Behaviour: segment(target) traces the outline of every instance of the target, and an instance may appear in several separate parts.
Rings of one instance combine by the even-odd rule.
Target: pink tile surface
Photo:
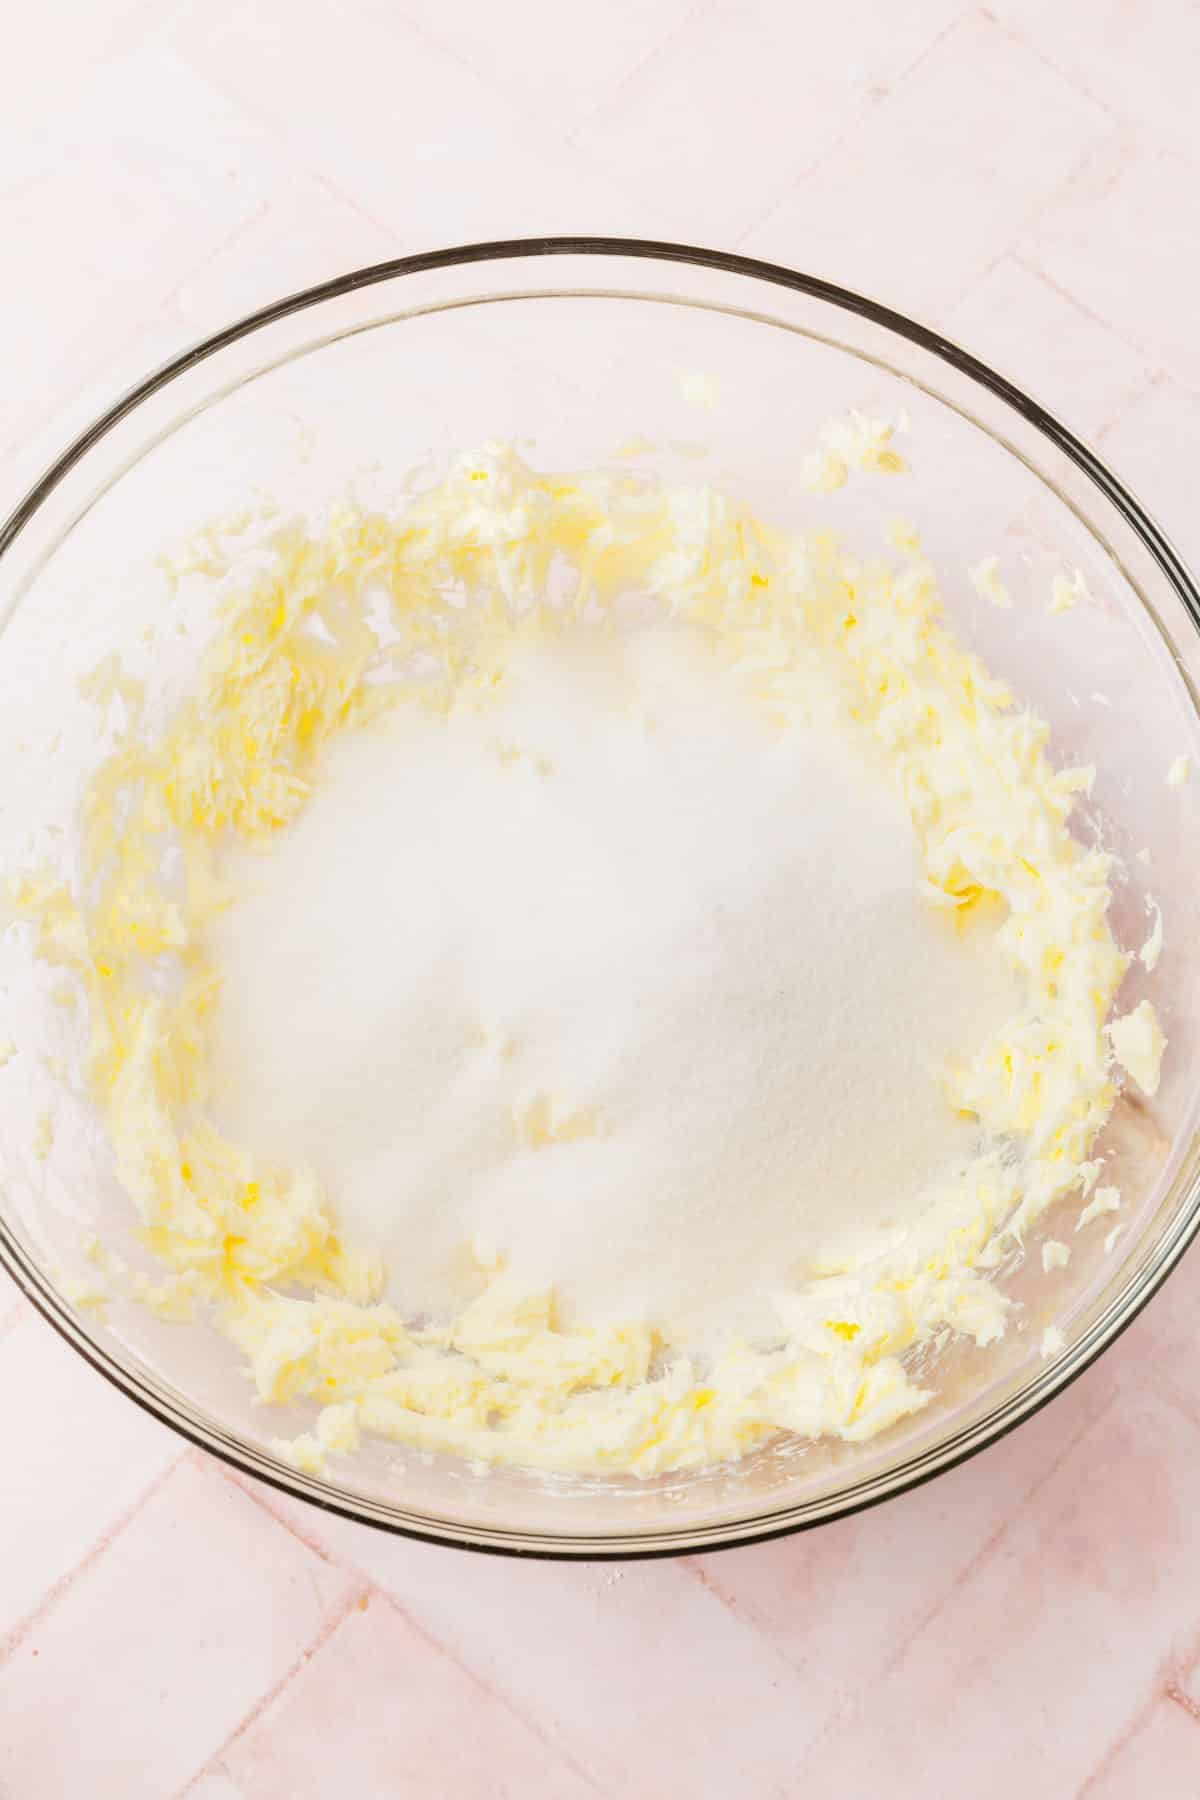
[[[1014,1441],[948,1474],[926,1491],[906,1495],[878,1511],[835,1523],[818,1534],[700,1558],[693,1565],[707,1587],[736,1614],[766,1636],[803,1681],[808,1708],[819,1729],[894,1664],[898,1648],[917,1638],[1000,1539],[1015,1515],[1040,1503],[1040,1493],[1111,1400],[1112,1384],[1107,1370],[1093,1370],[1052,1408],[1029,1423]],[[847,1613],[873,1626],[869,1633],[845,1629]]]
[[[828,152],[805,173],[773,212],[746,236],[743,246],[757,254],[800,265],[924,315],[937,317],[975,281],[1089,152],[1112,135],[1112,119],[1098,104],[980,13],[969,13],[938,39],[893,90],[863,110]]]
[[[1167,1690],[1170,1697],[1186,1711],[1190,1717],[1200,1720],[1200,1636],[1199,1634],[1177,1667],[1173,1678],[1168,1684]]]
[[[1200,391],[1200,347],[1195,339],[1192,285],[1186,274],[1195,258],[1195,197],[1200,179],[1200,158],[1125,127],[1100,143],[1019,239],[1025,257],[1104,323],[1166,366],[1179,379]],[[1148,214],[1157,221],[1154,233],[1143,230]]]
[[[820,27],[820,55],[813,56],[813,19],[808,9],[761,2],[740,5],[727,0],[706,9],[702,29],[674,34],[615,92],[606,106],[577,132],[575,139],[636,185],[648,168],[656,171],[686,207],[685,224],[700,241],[732,241],[765,216],[785,195],[792,183],[887,96],[888,86],[921,55],[959,10],[952,0],[908,0],[886,7],[855,0],[828,9]]]
[[[22,1295],[6,1275],[0,1274],[0,1337],[13,1328],[29,1309]]]
[[[274,1527],[258,1507],[210,1465],[186,1460],[60,1595],[52,1595],[0,1665],[0,1791],[20,1796],[76,1792],[83,1772],[93,1770],[123,1800],[158,1800],[182,1786],[314,1648],[356,1596],[354,1578]]]
[[[367,0],[355,7],[354,30],[331,35],[323,11],[282,0],[249,0],[216,16],[206,4],[188,10],[179,32],[190,60],[249,116],[270,126],[284,152],[302,166],[320,173],[398,238],[406,251],[530,232],[620,232],[639,211],[645,232],[675,230],[675,210],[611,174],[605,166],[562,138],[548,157],[544,132],[525,107],[498,90],[497,85],[424,36],[388,5]],[[330,93],[339,82],[354,87],[354,105],[330,105]],[[287,82],[278,80],[281,63],[287,67]]]
[[[170,269],[177,280],[207,260],[260,209],[280,166],[261,133],[198,74],[169,52],[148,46],[98,64],[67,114],[44,118],[21,141],[19,163],[8,157],[0,188],[16,266],[25,267],[29,278],[9,288],[5,304],[5,327],[26,349],[6,364],[0,450],[43,420],[54,398],[66,395],[152,316]],[[96,142],[108,146],[105,158],[87,152]]]
[[[1037,271],[1009,255],[996,262],[944,315],[949,335],[1016,382],[1085,439],[1095,442],[1107,426],[1122,418],[1152,380],[1153,359],[1127,343]]]
[[[0,1488],[0,1639],[18,1627],[149,1489],[184,1453],[180,1441],[99,1379],[64,1342],[31,1313],[0,1337],[0,1391],[4,1396],[6,1441],[10,1447]]]
[[[1113,1748],[1112,1753],[1080,1791],[1080,1800],[1133,1800],[1140,1795],[1153,1795],[1155,1800],[1195,1800],[1200,1791],[1200,1754],[1197,1747],[1200,1722],[1171,1698],[1165,1696],[1157,1700],[1145,1719]]]
[[[533,1794],[552,1800],[584,1800],[598,1791],[592,1781],[546,1742],[535,1725],[525,1721],[382,1595],[364,1595],[283,1691],[221,1755],[219,1771],[243,1800],[289,1800],[296,1794],[347,1792],[365,1800],[428,1796],[431,1770],[437,1770],[441,1791],[470,1800],[506,1800]]]
[[[555,0],[515,0],[502,7],[447,7],[438,0],[405,0],[398,10],[402,18],[519,106],[566,132],[626,87],[627,82],[656,51],[684,35],[689,14],[696,10],[690,0],[663,0],[648,6],[641,0],[616,0],[592,13],[564,7]]]
[[[8,1800],[323,1800],[329,1795],[717,1797],[1011,1795],[1047,1800],[1200,1800],[1200,1266],[1194,1257],[1102,1363],[1042,1415],[978,1460],[888,1507],[799,1539],[671,1564],[583,1567],[488,1561],[386,1538],[244,1487],[120,1400],[0,1282],[0,1383],[6,1429],[0,1496],[0,1793]],[[1101,448],[1196,562],[1200,392],[1194,297],[1199,264],[1194,96],[1200,13],[1182,1],[858,0],[818,9],[772,0],[616,0],[608,9],[353,0],[336,15],[308,0],[65,2],[25,11],[20,46],[8,46],[0,189],[7,280],[0,348],[0,505],[124,382],[227,317],[356,262],[468,238],[568,230],[687,236],[787,260],[913,308],[1010,372]]]
[[[889,1664],[885,1688],[860,1696],[835,1719],[807,1764],[817,1788],[836,1779],[861,1793],[886,1780],[899,1761],[932,1792],[950,1792],[961,1784],[978,1797],[1010,1795],[1022,1779],[1054,1794],[1075,1792],[1095,1766],[1097,1721],[1120,1719],[1132,1695],[1146,1695],[1192,1639],[1198,1626],[1193,1585],[1180,1576],[1200,1556],[1200,1430],[1176,1408],[1147,1392],[1112,1399],[1043,1485],[1032,1507],[1019,1508],[979,1562]],[[1003,1719],[1003,1745],[981,1760],[978,1748]]]
[[[659,1562],[612,1568],[480,1559],[458,1580],[447,1581],[445,1553],[334,1519],[312,1520],[306,1509],[281,1501],[279,1511],[379,1585],[416,1623],[524,1717],[538,1718],[551,1742],[606,1791],[656,1793],[671,1781],[679,1793],[783,1792],[806,1719],[806,1699],[785,1662],[763,1635],[739,1618],[682,1563]]]
[[[1195,143],[1195,70],[1200,60],[1200,10],[1179,0],[1098,0],[1083,12],[1071,4],[1047,5],[1044,0],[990,0],[989,11],[998,22],[1012,31],[1139,133],[1186,147]]]
[[[1194,470],[1200,457],[1200,396],[1164,373],[1155,379],[1108,427],[1101,444],[1111,463],[1155,515],[1194,569],[1200,566],[1200,512],[1195,503]]]

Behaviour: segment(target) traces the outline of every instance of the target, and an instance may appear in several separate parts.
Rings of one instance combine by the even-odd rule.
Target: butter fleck
[[[904,555],[915,557],[922,555],[922,545],[918,531],[910,522],[900,516],[890,521],[887,528],[887,540],[894,549]]]
[[[1053,578],[1048,608],[1051,612],[1060,613],[1073,609],[1080,600],[1091,598],[1083,573],[1077,568],[1071,577],[1060,573]]]
[[[102,710],[106,708],[114,697],[120,697],[132,713],[138,713],[144,700],[145,686],[141,680],[128,674],[125,670],[119,653],[114,651],[102,659],[78,681],[78,691],[82,697]]]
[[[706,412],[715,412],[720,396],[720,385],[714,376],[701,371],[687,371],[681,373],[679,379],[680,392],[688,404]]]
[[[78,1277],[68,1276],[61,1279],[59,1285],[64,1297],[78,1310],[92,1313],[103,1321],[112,1297],[108,1291],[95,1281],[89,1282]]]
[[[1107,1186],[1098,1189],[1086,1207],[1081,1210],[1076,1227],[1077,1232],[1098,1217],[1118,1210],[1121,1202],[1120,1190],[1114,1186]]]
[[[1159,962],[1163,947],[1163,927],[1161,910],[1152,897],[1147,897],[1147,909],[1152,915],[1152,923],[1150,931],[1139,953],[1140,960],[1148,972],[1153,972]]]
[[[1151,1002],[1144,1000],[1132,1011],[1115,1019],[1106,1029],[1116,1059],[1149,1098],[1157,1092],[1160,1079],[1161,1062],[1166,1043],[1155,1009]]]
[[[970,568],[970,578],[977,593],[997,607],[1008,608],[1012,605],[1010,593],[1000,579],[998,558],[993,555]]]

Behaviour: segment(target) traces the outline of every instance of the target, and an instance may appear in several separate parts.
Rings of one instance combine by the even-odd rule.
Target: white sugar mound
[[[392,1299],[416,1314],[456,1306],[471,1289],[470,1243],[490,1248],[532,1284],[555,1284],[564,1321],[647,1318],[677,1342],[702,1343],[731,1328],[770,1334],[770,1293],[906,1225],[928,1184],[969,1158],[976,1140],[940,1090],[946,1058],[968,1058],[1017,1007],[1014,985],[986,931],[963,937],[920,897],[916,843],[898,796],[833,732],[782,734],[759,715],[693,628],[654,626],[616,635],[587,630],[521,654],[490,705],[437,716],[414,708],[337,743],[308,809],[265,858],[243,856],[235,867],[249,897],[223,917],[217,947],[225,981],[214,1073],[222,1122],[236,1139],[292,1163],[306,1160],[322,1175],[348,1237],[385,1256]]]

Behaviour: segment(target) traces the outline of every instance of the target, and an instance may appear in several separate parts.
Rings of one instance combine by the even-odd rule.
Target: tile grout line
[[[735,1596],[724,1587],[719,1579],[700,1566],[700,1559],[692,1554],[677,1558],[680,1567],[729,1614],[736,1623],[752,1635],[789,1677],[806,1673],[803,1665],[794,1661],[786,1649],[778,1643],[751,1609],[744,1609]]]
[[[358,1565],[339,1557],[316,1537],[311,1537],[292,1521],[286,1512],[277,1512],[271,1501],[252,1476],[246,1476],[237,1469],[230,1469],[222,1462],[218,1470],[221,1480],[226,1481],[249,1499],[286,1532],[290,1532],[298,1543],[335,1569],[358,1574]]]
[[[1085,1800],[1086,1795],[1111,1767],[1119,1755],[1131,1742],[1164,1700],[1179,1706],[1200,1724],[1200,1708],[1179,1685],[1178,1676],[1180,1658],[1167,1658],[1165,1670],[1161,1665],[1143,1697],[1127,1717],[1115,1736],[1106,1745],[1100,1759],[1079,1789],[1074,1800]],[[1200,1657],[1200,1639],[1187,1654]]]
[[[1058,182],[1029,206],[1014,223],[1007,253],[1014,257],[1026,271],[1047,282],[1065,299],[1111,331],[1112,327],[1095,315],[1072,294],[1059,287],[1037,263],[1025,261],[1020,247],[1028,237],[1035,233],[1039,222],[1057,205],[1100,152],[1113,150],[1125,135],[1125,126],[1115,115],[1106,111],[1107,130],[1081,151]]]
[[[929,41],[906,62],[899,66],[886,84],[887,92],[881,97],[881,101],[890,96],[894,86],[908,80],[945,40],[975,16],[979,10],[968,5],[939,29]]]
[[[1105,135],[1100,136],[1079,155],[1057,182],[1024,213],[1016,228],[1008,253],[1020,260],[1028,272],[1035,273],[1075,306],[1088,310],[1076,296],[1057,286],[1049,275],[1019,247],[1021,240],[1035,232],[1039,222],[1065,199],[1103,152],[1107,161],[1117,149],[1128,144],[1131,135],[1128,125],[1113,113],[1107,113],[1110,128]],[[1097,320],[1111,330],[1105,321]],[[1111,180],[1107,191],[1111,193]]]
[[[234,1487],[268,1516],[276,1524],[329,1566],[355,1576],[362,1575],[356,1565],[333,1553],[315,1537],[302,1530],[288,1515],[277,1510],[268,1496],[253,1479],[222,1463],[217,1466],[222,1479]],[[377,1585],[371,1582],[373,1590]]]
[[[268,198],[238,223],[200,261],[172,271],[164,271],[171,285],[157,293],[146,285],[147,310],[121,339],[117,351],[123,357],[131,353],[137,342],[165,326],[173,329],[180,320],[174,306],[181,289],[204,273],[217,258],[235,246],[241,237],[270,214],[276,202]],[[389,240],[398,255],[403,246],[398,235],[327,176],[292,154],[269,121],[258,118],[257,123],[270,139],[273,151],[287,177],[311,181]],[[81,392],[94,391],[97,371],[111,356],[90,367],[81,380],[75,383],[71,399],[59,406],[31,410],[18,433],[18,440],[46,431],[56,415],[75,405]],[[202,327],[184,328],[174,343],[147,358],[151,367],[190,347],[195,338],[208,335],[214,324],[212,320]],[[115,398],[117,389],[95,397],[87,423]],[[61,435],[66,442],[84,422],[82,418]],[[15,485],[23,493],[34,478],[32,473]],[[331,275],[345,272],[341,261],[326,272]],[[135,372],[130,368],[122,385],[131,384]],[[232,105],[231,95],[211,84]],[[223,326],[228,320],[224,313],[215,323]],[[48,449],[43,462],[48,465],[52,454]]]
[[[1106,436],[1119,427],[1136,407],[1167,379],[1167,371],[1160,365],[1153,365],[1145,378],[1132,392],[1127,402],[1122,406],[1105,422],[1096,435],[1096,443],[1101,446]]]
[[[992,264],[1008,254],[1014,255],[1020,238],[1075,178],[1100,145],[1120,136],[1127,128],[1124,118],[1039,54],[1024,39],[1005,30],[984,5],[963,11],[946,25],[895,77],[897,83],[908,80],[938,47],[973,21],[992,27],[1018,48],[1025,50],[1095,110],[1108,125],[1108,133],[1089,145],[1057,184],[1017,221],[1009,244],[1001,247]],[[747,236],[769,224],[771,218],[785,206],[796,186],[809,175],[817,172],[838,153],[846,140],[861,127],[862,120],[872,109],[884,105],[892,90],[879,99],[863,93],[867,103],[808,167],[791,176],[785,193],[734,239],[739,247]],[[950,304],[955,305],[965,296],[962,292],[951,299]],[[979,276],[972,275],[966,291]]]
[[[539,112],[539,118],[549,134],[577,150],[575,135],[585,124],[601,115],[632,80],[652,61],[668,48],[698,18],[717,9],[720,0],[694,0],[678,23],[645,50],[617,80],[608,96],[585,111],[564,129],[564,121]],[[488,74],[477,67],[456,47],[439,37],[402,7],[399,13],[400,22],[426,47],[447,58],[475,81],[491,89],[494,85]],[[504,85],[498,85],[492,90],[505,106],[521,119],[526,115],[521,100]]]
[[[1028,275],[1045,286],[1071,307],[1137,355],[1151,363],[1154,355],[1146,346],[1125,335],[1123,330],[1094,310],[1087,301],[1065,287],[1053,276],[1023,252],[1013,246],[1006,254]],[[1164,372],[1155,365],[1155,376]]]
[[[278,1511],[267,1496],[233,1470],[221,1468],[222,1476],[261,1508],[272,1520],[325,1562],[363,1583],[367,1592],[392,1608],[430,1647],[463,1673],[474,1686],[497,1700],[506,1711],[597,1793],[605,1792],[594,1775],[575,1760],[570,1751],[548,1738],[540,1725],[525,1714],[415,1618],[393,1594],[369,1577],[352,1561],[334,1555],[298,1527],[289,1516]]]
[[[908,1647],[938,1616],[957,1587],[970,1580],[1011,1528],[1011,1519],[1006,1519],[989,1538],[963,1569],[940,1600],[881,1667],[880,1673],[884,1678],[891,1673]],[[1122,1402],[1123,1394],[1115,1389],[1093,1416],[1074,1435],[1057,1456],[1021,1498],[1022,1509],[1043,1489],[1085,1436]],[[1148,1713],[1159,1697],[1157,1681],[1154,1689],[1143,1710]],[[1124,1735],[1132,1735],[1141,1714],[1132,1724]],[[821,1735],[821,1742],[828,1734],[828,1725]],[[1088,1783],[1095,1779],[1098,1770],[1088,1777]],[[836,1715],[829,1725],[837,1722]]]
[[[1010,41],[1028,52],[1046,68],[1099,108],[1108,113],[1122,128],[1137,134],[1146,134],[1148,123],[1152,129],[1153,116],[1139,118],[1117,107],[1112,101],[1095,92],[1088,80],[1077,72],[1071,72],[1041,46],[1024,35],[1018,27],[1010,26],[985,4],[977,9]],[[1160,149],[1170,152],[1176,149],[1172,140],[1154,137],[1152,143]]]
[[[107,348],[88,361],[78,378],[72,382],[69,396],[34,403],[16,428],[15,436],[7,442],[0,438],[0,455],[7,460],[24,455],[31,439],[42,445],[33,462],[24,464],[24,474],[18,477],[16,498],[21,498],[45,473],[64,447],[112,405],[135,382],[184,348],[189,348],[198,333],[176,334],[170,345],[148,350],[145,343],[166,325],[174,329],[174,320],[164,312],[165,294],[147,283],[144,289],[147,305],[146,313],[132,317]],[[207,263],[206,258],[172,281],[167,293],[172,294]],[[118,370],[113,379],[106,373],[115,362]]]
[[[244,117],[265,135],[279,158],[281,165],[290,174],[300,173],[312,179],[319,173],[306,151],[297,144],[293,145],[278,129],[267,114],[252,100],[248,101],[223,81],[219,72],[211,72],[195,64],[185,48],[180,47],[176,54],[193,76],[207,84],[234,111]]]
[[[403,250],[403,239],[396,230],[379,219],[359,200],[343,190],[339,183],[323,171],[315,170],[305,170],[309,177],[315,184],[389,240],[389,246],[399,255]]]
[[[1139,404],[1160,385],[1165,372],[1161,367],[1151,366],[1148,375],[1133,388],[1125,401],[1118,404],[1115,411],[1105,419],[1094,435],[1094,444],[1099,447],[1108,434],[1118,428]],[[1142,502],[1144,508],[1157,523],[1158,511]],[[1141,503],[1140,483],[1139,488],[1134,490],[1135,496]],[[1120,469],[1113,471],[1121,479]]]
[[[342,1600],[333,1608],[315,1633],[278,1680],[269,1686],[252,1705],[236,1726],[176,1793],[176,1800],[181,1800],[194,1789],[195,1785],[223,1761],[228,1752],[282,1694],[300,1672],[325,1645],[349,1616],[370,1594],[369,1584],[360,1582],[352,1586]]]
[[[1012,1517],[1007,1515],[956,1574],[954,1581],[938,1601],[929,1608],[908,1636],[885,1661],[881,1673],[889,1674],[910,1644],[933,1622],[944,1608],[955,1588],[970,1580],[988,1558],[995,1547],[1012,1529]],[[1065,1443],[1021,1496],[1019,1506],[1023,1510],[1050,1482],[1085,1436],[1116,1406],[1120,1396],[1114,1391]]]
[[[1193,1411],[1194,1402],[1186,1395],[1165,1384],[1156,1389],[1156,1397],[1159,1402],[1179,1415],[1185,1426],[1193,1431],[1200,1432],[1200,1411]],[[1195,1653],[1200,1657],[1200,1642]]]
[[[283,177],[287,179],[307,179],[323,189],[394,243],[398,250],[403,246],[398,233],[380,220],[358,200],[344,191],[340,185],[289,142],[270,118],[251,106],[206,72],[197,68],[181,45],[174,50],[182,65],[219,95],[233,111],[255,125],[264,137]],[[274,201],[266,198],[259,211],[238,226],[213,254],[217,255],[229,247],[247,227],[271,211]],[[173,294],[187,277],[185,276],[171,288]],[[214,258],[210,255],[197,269],[205,267]]]
[[[1163,1696],[1155,1683],[1149,1694],[1142,1699],[1127,1718],[1117,1733],[1104,1748],[1100,1760],[1093,1768],[1077,1791],[1074,1800],[1084,1800],[1087,1794],[1109,1769],[1117,1757],[1151,1716]]]
[[[1025,35],[1020,28],[1010,25],[985,3],[976,8],[977,13],[984,18],[1011,43],[1026,51],[1045,67],[1094,104],[1122,123],[1137,128],[1137,122],[1115,111],[1110,103],[1094,92],[1088,83],[1066,69],[1037,43]]]
[[[360,201],[352,198],[300,144],[293,144],[261,107],[223,82],[219,73],[197,68],[185,52],[179,53],[185,66],[267,136],[286,170],[322,181],[328,190],[344,200],[396,242],[398,253],[445,248],[446,240],[441,236],[415,244],[405,239],[397,229],[383,225]],[[404,17],[402,27],[427,48],[450,60],[501,103],[508,116],[508,127],[516,141],[529,149],[539,148],[530,139],[526,112],[503,90],[489,88],[483,77]],[[547,126],[549,140],[584,163],[587,172],[599,178],[613,190],[613,198],[629,206],[635,197],[626,190],[624,178],[615,176],[567,134]],[[654,230],[670,235],[671,224],[656,200]],[[569,234],[573,222],[565,219],[549,233]],[[547,236],[546,228],[531,235]],[[540,153],[544,156],[545,144],[541,142]]]
[[[1200,1405],[1191,1396],[1165,1384],[1158,1392],[1158,1397],[1176,1410],[1191,1427],[1200,1431]]]
[[[656,64],[666,59],[694,25],[714,16],[737,16],[736,10],[718,0],[696,0],[676,26],[654,45],[621,77],[608,97],[585,112],[565,133],[565,141],[579,154],[587,157],[596,167],[605,168],[604,158],[599,159],[579,140],[588,127],[601,125],[608,119],[618,116],[621,95]],[[817,147],[808,157],[785,174],[779,191],[751,220],[729,234],[728,247],[737,250],[746,236],[781,205],[793,186],[820,165],[831,145]],[[689,225],[685,233],[687,241],[696,241]],[[868,107],[878,103],[864,94]],[[608,173],[608,180],[619,179]]]
[[[476,1689],[496,1700],[504,1710],[594,1792],[603,1796],[608,1792],[597,1776],[579,1762],[571,1752],[548,1735],[543,1726],[516,1706],[513,1701],[488,1682],[455,1652],[437,1638],[419,1621],[415,1618],[395,1595],[384,1589],[379,1589],[380,1597],[423,1641],[460,1671]]]
[[[1180,1685],[1177,1680],[1171,1680],[1163,1690],[1163,1697],[1183,1710],[1192,1719],[1200,1725],[1200,1703],[1193,1699]]]
[[[564,134],[566,141],[578,149],[577,137],[587,126],[599,123],[617,107],[622,96],[647,70],[667,56],[693,25],[722,10],[721,0],[694,0],[674,27],[670,28],[664,36],[648,47],[620,77],[605,99],[596,103],[582,113]]]
[[[111,1521],[78,1561],[49,1587],[35,1607],[0,1640],[0,1670],[31,1633],[58,1604],[78,1581],[123,1534],[147,1504],[164,1486],[187,1459],[188,1452],[180,1449],[172,1460],[141,1491],[128,1507]]]
[[[811,158],[792,172],[780,193],[754,220],[735,235],[732,247],[740,248],[748,236],[769,224],[772,218],[785,207],[797,187],[809,176],[817,173],[840,153],[845,143],[861,130],[864,122],[886,105],[898,85],[910,78],[937,48],[977,14],[968,8],[948,21],[921,50],[895,72],[880,94],[871,83],[856,91],[859,103],[853,114]],[[995,260],[1005,253],[1002,249]]]
[[[454,46],[438,37],[408,11],[403,2],[396,10],[396,16],[403,29],[408,32],[427,48],[445,57],[476,81],[485,81],[486,77]],[[507,101],[509,95],[499,88],[500,97]]]
[[[246,232],[250,231],[271,215],[274,201],[265,198],[255,209],[240,220],[230,230],[200,261],[178,276],[158,302],[158,313],[172,316],[180,293],[190,281],[203,274],[215,260],[230,250]]]

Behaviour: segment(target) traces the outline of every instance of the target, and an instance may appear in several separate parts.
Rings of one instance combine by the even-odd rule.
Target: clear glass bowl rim
[[[860,1512],[920,1486],[1000,1440],[1071,1385],[1130,1325],[1177,1265],[1200,1230],[1200,1158],[1191,1154],[1183,1177],[1190,1189],[1128,1292],[1061,1355],[980,1419],[881,1474],[799,1507],[787,1506],[729,1524],[582,1536],[461,1526],[348,1493],[329,1482],[301,1473],[217,1427],[145,1371],[127,1367],[94,1338],[0,1215],[0,1265],[66,1342],[117,1389],[180,1436],[244,1474],[340,1516],[415,1539],[496,1554],[567,1560],[636,1560],[736,1547],[784,1536]],[[490,241],[424,252],[366,265],[281,298],[236,320],[168,360],[120,396],[67,446],[0,525],[0,557],[4,556],[72,469],[126,417],[188,370],[260,329],[359,289],[454,266],[564,257],[626,258],[694,266],[790,289],[884,328],[934,356],[1014,409],[1080,471],[1124,519],[1170,585],[1200,640],[1200,588],[1168,538],[1130,491],[1089,447],[1022,389],[947,337],[883,303],[816,276],[740,254],[663,241],[591,236],[547,236]],[[1200,701],[1187,681],[1197,712]]]

